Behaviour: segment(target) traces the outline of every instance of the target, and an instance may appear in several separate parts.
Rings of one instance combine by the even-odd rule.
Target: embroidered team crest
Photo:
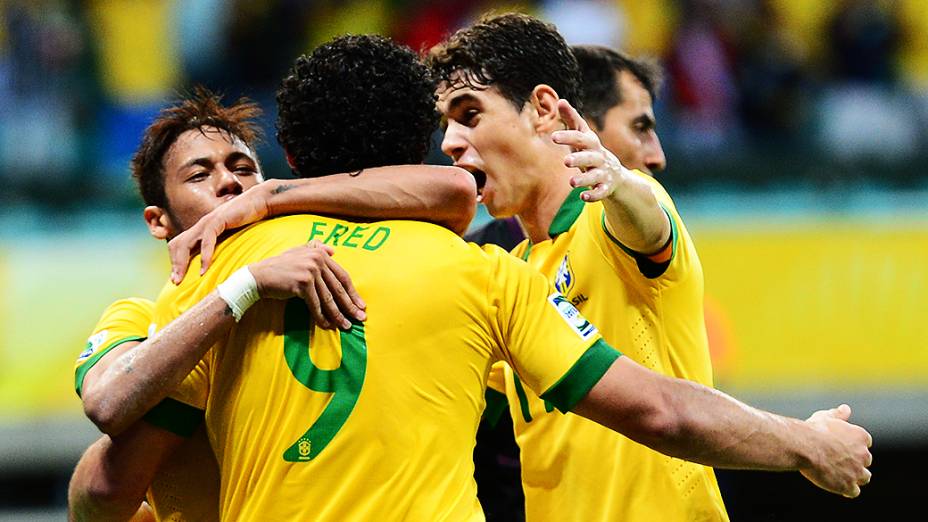
[[[575,281],[575,277],[570,264],[568,255],[564,256],[563,260],[556,274],[554,284],[559,293],[565,296],[568,295],[573,286]]]
[[[79,356],[78,361],[83,360],[91,356],[103,343],[107,338],[108,334],[108,330],[102,330],[88,339],[85,349]]]
[[[549,296],[548,300],[555,308],[561,316],[575,331],[582,339],[587,340],[597,333],[596,327],[591,323],[585,319],[579,311],[572,303],[559,293],[554,293]]]

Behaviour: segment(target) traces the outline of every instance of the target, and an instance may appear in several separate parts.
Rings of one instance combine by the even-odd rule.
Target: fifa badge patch
[[[89,357],[101,346],[108,336],[108,330],[102,330],[88,339],[85,349],[79,356],[78,361],[83,360]]]
[[[574,285],[575,279],[568,257],[569,253],[565,255],[561,264],[555,276],[554,285],[558,292],[566,297]]]
[[[548,301],[553,305],[560,315],[574,330],[583,340],[589,339],[597,333],[597,329],[594,325],[584,318],[577,308],[572,303],[559,293],[554,293],[549,296]]]

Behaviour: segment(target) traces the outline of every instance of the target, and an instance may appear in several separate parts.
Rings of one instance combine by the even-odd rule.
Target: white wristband
[[[228,305],[232,311],[235,321],[239,322],[242,316],[248,308],[260,299],[255,278],[250,271],[247,266],[241,268],[231,275],[227,280],[220,284],[217,288],[219,295]]]

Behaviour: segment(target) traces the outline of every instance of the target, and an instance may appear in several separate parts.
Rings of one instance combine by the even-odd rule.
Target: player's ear
[[[529,100],[535,112],[536,117],[535,124],[536,131],[544,134],[563,129],[558,109],[558,103],[559,97],[555,90],[550,86],[545,84],[539,84],[533,89]]]
[[[163,208],[156,206],[147,206],[143,212],[143,216],[149,229],[151,235],[155,238],[161,240],[165,240],[171,237],[173,232],[173,227],[167,212]]]

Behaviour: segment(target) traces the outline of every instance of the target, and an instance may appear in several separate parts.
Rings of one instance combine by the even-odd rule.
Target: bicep
[[[666,383],[667,378],[640,365],[627,357],[618,357],[603,376],[577,404],[571,411],[647,445],[656,438],[663,436],[669,426],[671,403],[667,400]]]

